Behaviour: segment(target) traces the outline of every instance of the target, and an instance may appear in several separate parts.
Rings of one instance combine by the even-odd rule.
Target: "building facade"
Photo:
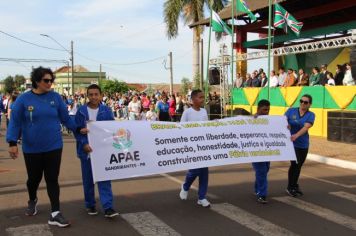
[[[73,89],[75,93],[85,93],[87,87],[91,84],[98,84],[100,79],[106,79],[106,72],[91,72],[87,69],[82,66],[78,65],[79,66],[74,66],[74,77],[73,81],[74,89]],[[71,67],[64,66],[54,71],[56,79],[55,81],[54,88],[55,91],[61,94],[72,94],[72,76]]]

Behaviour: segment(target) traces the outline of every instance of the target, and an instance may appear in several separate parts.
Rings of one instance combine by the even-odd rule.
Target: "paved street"
[[[0,235],[167,235],[339,235],[356,235],[356,175],[354,171],[330,166],[314,162],[307,162],[302,172],[301,186],[306,195],[297,199],[286,196],[285,192],[288,163],[273,163],[269,176],[269,203],[265,205],[258,204],[253,193],[254,173],[250,165],[228,166],[210,169],[209,198],[213,204],[210,209],[204,209],[196,204],[197,194],[196,190],[191,190],[188,201],[181,201],[178,196],[181,182],[184,178],[184,172],[153,176],[143,178],[114,181],[113,186],[113,191],[115,195],[115,207],[122,215],[114,220],[105,219],[102,212],[97,216],[87,216],[83,206],[83,196],[79,161],[75,156],[73,139],[66,136],[60,179],[62,211],[72,224],[70,228],[62,229],[55,227],[51,227],[46,224],[49,214],[49,202],[43,182],[38,194],[39,200],[39,214],[31,218],[24,215],[27,199],[27,192],[25,186],[26,174],[24,162],[22,156],[15,161],[9,158],[6,144],[1,136],[0,153]]]

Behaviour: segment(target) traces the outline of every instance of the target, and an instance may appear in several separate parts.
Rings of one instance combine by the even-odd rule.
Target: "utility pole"
[[[203,51],[203,39],[201,39],[201,40],[200,44],[201,42],[200,49],[201,47],[200,58],[201,56],[200,60],[201,58],[200,67],[200,90],[204,91],[203,90],[204,76],[204,58],[203,54],[204,56]]]
[[[99,77],[99,84],[100,82],[102,78],[101,79],[102,68],[102,64],[100,64]]]
[[[169,53],[170,61],[170,68],[169,66],[170,72],[170,94],[173,95],[173,67],[172,56],[172,52]]]
[[[67,62],[67,84],[66,91],[67,93],[65,94],[69,95],[69,79],[70,81],[69,76],[70,78],[69,73],[69,69],[70,65],[68,60]],[[63,91],[63,84],[62,86],[62,93]]]
[[[71,85],[72,89],[72,94],[73,96],[75,92],[73,91],[75,91],[74,88],[74,76],[75,78],[74,73],[74,52],[73,41],[71,41],[71,52],[70,50],[71,58],[71,62],[72,66],[71,64],[72,70],[71,69],[72,73],[72,87]]]

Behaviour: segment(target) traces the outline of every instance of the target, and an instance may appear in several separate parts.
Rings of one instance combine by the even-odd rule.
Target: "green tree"
[[[193,89],[200,89],[200,80],[201,78],[200,73],[198,73],[194,76],[193,81]]]
[[[204,10],[206,6],[210,11],[210,8],[217,12],[224,8],[224,6],[229,2],[226,0],[166,0],[164,4],[164,21],[166,25],[168,39],[176,38],[178,36],[178,32],[179,18],[182,17],[185,24],[192,24],[197,22],[205,18]],[[199,71],[199,44],[203,28],[202,26],[193,27],[193,78]]]
[[[180,90],[181,94],[187,95],[185,94],[187,94],[190,87],[191,87],[191,83],[189,79],[190,78],[183,77],[181,81],[181,92]]]
[[[104,92],[108,94],[120,93],[124,93],[128,91],[130,89],[126,82],[115,80],[102,80],[99,85],[103,91]]]
[[[9,76],[5,78],[3,82],[4,82],[4,92],[7,93],[11,94],[15,89],[15,85],[14,78],[15,77]]]
[[[26,80],[24,76],[22,75],[15,75],[14,80],[14,85],[16,89],[20,90],[21,86],[25,84]]]

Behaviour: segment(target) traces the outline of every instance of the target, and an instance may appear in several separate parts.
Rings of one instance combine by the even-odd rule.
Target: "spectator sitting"
[[[285,82],[287,75],[287,74],[284,69],[283,67],[279,69],[278,84],[279,86],[283,86]]]
[[[337,65],[337,67],[334,79],[335,80],[335,84],[336,86],[341,85],[343,85],[344,74],[344,70],[342,66],[341,65]]]
[[[274,87],[278,87],[279,82],[278,81],[278,77],[276,75],[274,70],[271,71],[269,86],[272,88]]]
[[[268,78],[266,76],[265,72],[262,72],[261,75],[261,87],[267,87],[268,85]]]
[[[288,69],[288,71],[286,79],[283,85],[283,87],[289,87],[294,86],[296,80],[294,76],[293,70],[292,69]]]
[[[258,77],[256,72],[252,73],[252,87],[261,87],[261,82],[259,78]]]
[[[237,73],[237,75],[236,79],[234,83],[234,87],[237,88],[241,88],[243,84],[243,76],[242,78],[240,73]]]
[[[321,85],[320,84],[320,78],[319,69],[318,67],[314,67],[312,71],[312,73],[310,77],[309,84],[311,86]]]
[[[329,86],[335,86],[335,81],[333,77],[332,73],[328,72],[327,75],[327,80],[328,80],[326,85]]]
[[[299,69],[299,75],[297,81],[297,86],[308,86],[309,84],[309,78],[308,74],[305,73],[303,69]]]
[[[243,87],[252,87],[252,79],[251,74],[247,73],[246,75],[246,79],[243,85]]]
[[[323,87],[324,86],[328,83],[327,75],[329,72],[327,70],[327,66],[328,65],[325,64],[321,65],[320,79],[320,83]]]
[[[348,63],[346,63],[346,69],[343,81],[343,85],[350,86],[355,85],[355,80],[353,79],[351,69],[351,65]]]

